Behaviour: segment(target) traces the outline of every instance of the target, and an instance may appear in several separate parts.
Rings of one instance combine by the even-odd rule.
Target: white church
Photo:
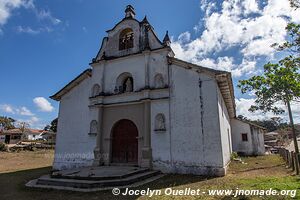
[[[83,72],[50,98],[60,102],[59,106],[58,129],[54,162],[53,168],[58,170],[75,168],[87,166],[110,166],[115,165],[144,167],[168,173],[194,174],[220,176],[225,175],[230,161],[230,155],[232,150],[231,135],[231,119],[235,118],[235,108],[234,93],[231,73],[202,67],[176,58],[170,46],[171,42],[167,32],[162,42],[158,37],[146,17],[142,21],[136,20],[134,8],[129,5],[125,11],[125,17],[111,29],[107,31],[107,37],[103,38],[101,46],[96,56],[90,64],[90,68]]]

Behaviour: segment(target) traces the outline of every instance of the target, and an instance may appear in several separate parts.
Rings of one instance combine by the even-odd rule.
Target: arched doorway
[[[119,121],[113,126],[112,133],[112,162],[115,163],[128,163],[137,164],[138,160],[138,131],[136,126],[132,121],[125,119]]]

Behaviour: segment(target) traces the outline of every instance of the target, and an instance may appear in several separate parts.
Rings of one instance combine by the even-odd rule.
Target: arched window
[[[133,48],[134,36],[132,29],[128,28],[127,28],[123,30],[122,30],[119,36],[119,50],[130,49],[128,48]]]
[[[92,120],[90,124],[90,133],[88,134],[93,135],[97,135],[98,131],[98,124],[96,120]]]
[[[95,84],[92,88],[91,96],[94,97],[99,95],[100,93],[100,86],[97,84]]]
[[[160,113],[156,115],[155,118],[155,131],[164,131],[166,130],[165,117],[162,113]]]
[[[155,88],[163,88],[164,86],[164,82],[163,78],[161,74],[156,74],[155,79],[154,77],[154,82]]]
[[[117,81],[115,91],[117,93],[132,92],[134,88],[134,84],[133,79],[130,73],[126,72],[124,73],[122,73],[117,79]]]

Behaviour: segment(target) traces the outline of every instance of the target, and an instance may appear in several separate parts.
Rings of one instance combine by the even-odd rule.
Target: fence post
[[[288,150],[286,150],[287,159],[286,162],[288,169],[290,166],[290,154]]]
[[[296,170],[295,169],[295,158],[294,151],[291,151],[291,163],[292,171]]]
[[[283,158],[282,148],[280,148],[279,151],[280,156]]]
[[[300,174],[300,153],[298,154],[296,154],[298,165],[298,174]]]
[[[286,163],[287,157],[285,149],[282,149],[283,157],[283,158]]]
[[[299,157],[297,156],[300,156],[296,153],[294,154],[295,158],[295,164],[296,174],[299,175]]]
[[[292,160],[292,152],[289,152],[289,167],[292,168],[292,163],[293,165]]]

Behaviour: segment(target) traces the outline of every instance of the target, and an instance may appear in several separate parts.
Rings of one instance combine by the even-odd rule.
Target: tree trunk
[[[287,101],[288,113],[289,115],[290,123],[292,127],[292,132],[294,144],[295,150],[296,153],[299,154],[299,150],[297,140],[295,129],[294,123],[293,120],[292,113],[290,105],[290,101],[288,99]]]

